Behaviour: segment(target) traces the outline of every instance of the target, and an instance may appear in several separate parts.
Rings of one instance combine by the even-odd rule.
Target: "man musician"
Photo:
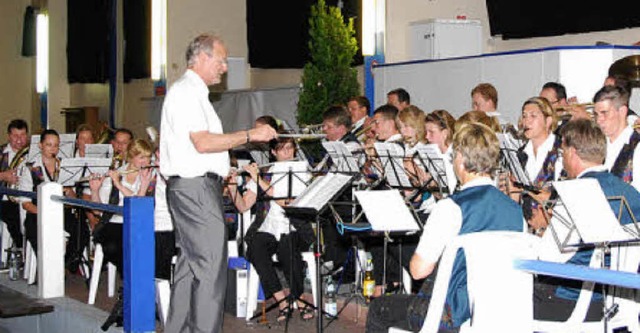
[[[9,124],[7,128],[8,142],[0,147],[2,152],[0,156],[0,184],[4,186],[17,186],[19,179],[18,170],[19,160],[26,158],[29,144],[28,138],[28,125],[23,119],[13,119]],[[2,199],[0,214],[1,220],[7,224],[7,228],[12,238],[14,247],[18,248],[22,248],[22,242],[23,238],[20,226],[19,204],[10,200],[5,194]]]

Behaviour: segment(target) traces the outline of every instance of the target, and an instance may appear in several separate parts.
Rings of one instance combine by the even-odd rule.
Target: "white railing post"
[[[63,204],[51,199],[52,195],[62,196],[62,185],[52,182],[39,185],[37,194],[38,200],[38,212],[37,216],[38,236],[37,268],[38,282],[38,297],[43,298],[63,297],[65,293],[64,276],[64,221]]]

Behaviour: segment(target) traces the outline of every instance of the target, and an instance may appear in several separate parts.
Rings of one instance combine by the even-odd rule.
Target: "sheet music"
[[[502,133],[496,133],[500,143],[501,151],[507,163],[510,173],[515,177],[517,182],[523,185],[528,186],[533,186],[533,185],[526,171],[521,164],[518,158],[517,153],[519,147],[516,146],[517,142],[511,135]]]
[[[440,151],[436,144],[428,144],[426,145],[418,145],[416,149],[419,155],[421,160],[425,165],[426,169],[437,183],[439,187],[447,189],[450,194],[454,190],[449,188],[444,158],[446,158]]]
[[[85,147],[85,157],[100,158],[113,158],[113,146],[110,144],[87,144]]]
[[[317,177],[290,205],[290,207],[307,208],[313,209],[319,212],[326,206],[328,202],[336,196],[340,190],[346,187],[351,181],[353,177],[352,175],[348,175],[336,173],[327,173],[326,175]]]
[[[72,158],[74,154],[75,148],[75,134],[69,133],[71,134],[59,134],[60,140],[59,153],[58,151],[57,157],[60,159]],[[27,162],[33,162],[41,156],[41,151],[39,146],[40,140],[40,135],[32,135],[30,145]]]
[[[106,174],[111,166],[112,158],[90,158],[87,157],[83,158],[67,158],[61,160],[58,182],[64,186],[73,186],[82,176],[86,177],[93,173],[100,174]],[[84,176],[82,172],[85,166],[87,168]]]
[[[338,172],[344,172],[357,173],[360,169],[358,165],[357,161],[349,149],[344,142],[340,141],[323,141],[322,145],[327,152],[331,158],[333,162],[333,166],[334,170]]]
[[[275,162],[269,173],[272,173],[271,182],[271,186],[273,189],[273,198],[288,198],[290,193],[292,197],[296,197],[305,190],[309,181],[311,176],[308,170],[308,163],[305,161],[288,161],[284,162]],[[291,169],[291,177],[288,175]]]
[[[554,181],[553,185],[566,208],[580,236],[585,243],[600,243],[604,242],[630,240],[637,238],[637,235],[633,235],[625,231],[612,210],[597,180],[595,179],[574,179],[576,180]]]
[[[384,175],[388,183],[392,187],[396,187],[409,188],[413,187],[404,168],[404,149],[399,145],[395,143],[386,143],[376,142],[374,145],[375,149],[384,169]]]
[[[412,214],[406,204],[399,191],[395,190],[365,191],[354,191],[355,195],[374,231],[418,231],[419,227]]]

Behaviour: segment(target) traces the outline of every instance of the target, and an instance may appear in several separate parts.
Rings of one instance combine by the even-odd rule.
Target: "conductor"
[[[201,34],[190,43],[186,52],[187,70],[170,88],[164,101],[161,118],[160,171],[167,179],[167,199],[176,234],[176,246],[180,249],[174,274],[168,320],[165,328],[166,332],[222,332],[224,300],[226,287],[227,265],[226,230],[224,225],[222,195],[222,180],[229,172],[230,165],[228,150],[251,141],[268,141],[277,137],[275,130],[268,126],[224,134],[221,122],[209,100],[209,85],[221,83],[221,77],[227,70],[227,52],[223,41],[215,35]]]

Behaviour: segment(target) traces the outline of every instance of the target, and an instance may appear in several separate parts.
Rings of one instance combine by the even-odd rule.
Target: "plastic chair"
[[[605,331],[605,321],[584,322],[593,293],[594,282],[583,282],[580,294],[570,318],[563,322],[553,321],[534,320],[534,329],[538,332],[597,332],[613,332],[613,329],[626,326],[630,332],[640,332],[640,325],[638,318],[640,311],[640,304],[638,300],[638,291],[627,288],[616,287],[610,286],[606,288],[606,294],[605,303],[608,309],[614,304],[618,304],[618,311],[607,323]],[[640,262],[640,245],[614,246],[611,249],[611,270],[636,273]],[[603,249],[597,249],[591,259],[589,267],[594,268],[601,268]]]
[[[13,244],[12,240],[8,231],[7,224],[2,221],[0,221],[1,230],[0,239],[0,245],[1,243],[0,249],[1,253],[0,254],[0,261],[2,264],[2,266],[8,266],[7,263],[7,254],[6,250],[11,248]]]
[[[104,254],[103,252],[102,245],[98,243],[95,246],[94,254],[94,258],[90,282],[90,286],[88,299],[87,304],[93,305],[95,302],[96,295],[104,258]],[[115,294],[116,276],[117,270],[116,266],[111,263],[107,263],[108,273],[108,296],[112,298]]]
[[[471,319],[462,324],[459,332],[532,332],[533,310],[533,279],[531,275],[513,268],[513,260],[518,259],[532,259],[536,257],[537,244],[539,239],[535,236],[519,232],[497,231],[487,231],[457,236],[445,250],[441,258],[433,293],[425,321],[420,333],[437,332],[443,310],[454,261],[459,248],[465,252],[467,266],[467,284],[471,313]],[[389,332],[407,332],[396,328],[390,328]],[[503,310],[507,306],[510,314],[505,316]]]

